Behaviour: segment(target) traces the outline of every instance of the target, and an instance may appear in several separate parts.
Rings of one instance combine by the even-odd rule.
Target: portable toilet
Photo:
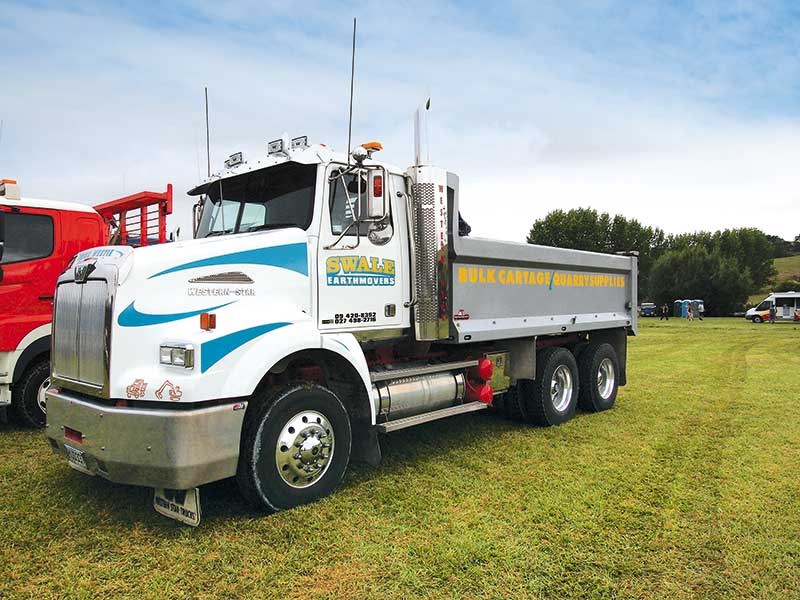
[[[681,317],[686,317],[688,313],[688,309],[691,304],[691,300],[687,299],[686,299],[682,301],[681,313]]]
[[[682,300],[676,300],[674,301],[673,310],[673,315],[676,317],[681,317],[682,307]]]

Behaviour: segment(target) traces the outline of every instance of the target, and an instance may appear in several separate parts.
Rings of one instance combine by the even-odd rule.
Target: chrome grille
[[[108,371],[107,318],[110,308],[108,284],[105,280],[92,279],[83,284],[77,284],[72,281],[66,281],[59,284],[55,304],[53,330],[53,377],[70,387],[81,387],[83,391],[106,392],[106,375]]]
[[[76,349],[76,343],[78,327],[78,317],[81,293],[81,286],[73,283],[68,283],[58,286],[57,300],[54,307],[54,322],[59,325],[53,327],[52,340],[53,355],[52,364],[54,375],[61,374],[68,377],[78,378],[78,359]]]

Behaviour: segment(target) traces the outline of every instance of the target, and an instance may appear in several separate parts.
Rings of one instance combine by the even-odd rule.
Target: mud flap
[[[154,492],[153,504],[154,508],[159,514],[189,525],[195,527],[199,525],[201,517],[200,495],[199,488],[192,488],[187,490],[161,489],[155,489]]]

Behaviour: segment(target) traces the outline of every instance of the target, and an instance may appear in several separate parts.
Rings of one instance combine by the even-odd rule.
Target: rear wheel
[[[14,388],[12,394],[12,406],[17,419],[22,423],[30,427],[41,428],[45,426],[46,416],[45,395],[50,383],[49,358],[42,358],[30,365]]]
[[[276,511],[315,501],[332,493],[341,482],[349,461],[351,446],[351,431],[349,417],[342,403],[333,392],[319,385],[308,383],[296,383],[271,390],[261,398],[256,398],[253,413],[249,412],[244,425],[237,476],[238,485],[244,496],[257,507]]]
[[[619,380],[619,361],[614,347],[607,343],[589,345],[582,353],[578,362],[579,368],[580,384],[579,405],[584,411],[597,412],[612,408],[615,402],[618,390]]]
[[[537,357],[536,379],[532,381],[528,380],[519,380],[517,386],[519,393],[524,417],[529,422],[543,426],[560,425],[574,416],[577,403],[579,387],[578,369],[574,356],[569,350],[559,347],[552,347],[541,351]]]

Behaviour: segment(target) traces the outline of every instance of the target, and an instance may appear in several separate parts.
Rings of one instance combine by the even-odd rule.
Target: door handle
[[[51,296],[40,296],[37,298],[41,301],[50,301],[54,300],[54,296],[50,295]]]

